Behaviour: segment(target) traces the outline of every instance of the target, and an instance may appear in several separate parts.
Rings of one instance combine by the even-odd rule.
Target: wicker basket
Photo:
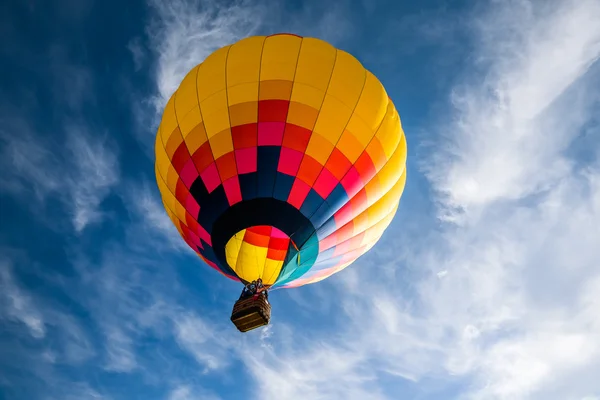
[[[269,324],[271,313],[271,307],[264,295],[260,294],[249,298],[238,300],[235,304],[232,311],[231,320],[240,332],[246,332]]]

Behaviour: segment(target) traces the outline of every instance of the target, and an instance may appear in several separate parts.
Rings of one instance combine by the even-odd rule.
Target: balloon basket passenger
[[[246,332],[269,324],[271,313],[271,307],[268,301],[268,290],[263,284],[261,279],[247,284],[244,288],[239,298],[236,302],[232,311],[231,320],[240,332]]]

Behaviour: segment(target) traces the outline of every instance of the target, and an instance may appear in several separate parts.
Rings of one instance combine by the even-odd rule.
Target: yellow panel
[[[395,215],[397,209],[397,205],[396,205],[374,225],[366,231],[360,246],[368,245],[370,249],[379,239],[383,233],[387,228],[390,224],[392,220]]]
[[[246,230],[244,229],[236,234],[230,239],[226,245],[226,250],[225,248],[226,256],[226,260],[229,266],[235,271],[237,265],[237,261],[241,247],[241,246]]]
[[[168,171],[171,166],[171,162],[168,157],[166,151],[161,143],[156,143],[155,148],[155,156],[156,160],[155,162],[159,172],[166,179]]]
[[[242,103],[231,105],[229,109],[230,121],[232,127],[251,123],[256,123],[258,120],[258,105],[256,101]]]
[[[171,96],[166,105],[163,114],[161,122],[160,127],[161,136],[163,144],[167,145],[166,144],[169,138],[173,131],[177,128],[178,124],[175,113],[174,100],[174,96],[175,95]]]
[[[178,120],[181,121],[189,112],[193,108],[198,105],[197,84],[197,75],[199,66],[196,66],[185,76],[175,94],[174,93],[175,101],[175,110]]]
[[[171,193],[175,194],[176,192],[176,186],[179,179],[179,176],[177,172],[174,167],[170,166],[168,170],[167,175],[165,178],[165,181]]]
[[[227,54],[231,46],[227,46],[217,50],[208,56],[203,63],[199,66],[197,80],[197,91],[200,104],[206,99],[216,93],[226,88],[226,64]]]
[[[336,58],[337,50],[328,43],[319,39],[311,38],[304,38],[302,44],[296,70],[295,83],[301,83],[309,85],[325,93],[330,80]]]
[[[367,204],[371,204],[376,201],[385,193],[382,189],[382,187],[379,181],[379,178],[376,174],[368,183],[365,187],[364,186],[367,198]]]
[[[175,204],[177,201],[175,197],[167,186],[163,178],[159,176],[160,179],[157,180],[160,192],[161,192],[163,200],[167,206],[170,210],[174,210],[175,208]]]
[[[202,120],[199,106],[194,106],[183,118],[179,118],[179,125],[181,133],[185,139],[190,132],[199,124],[203,121]]]
[[[252,245],[246,242],[243,242],[241,248],[240,254],[237,260],[236,271],[241,269],[242,275],[237,274],[241,278],[247,281],[253,281],[262,277],[268,249],[264,247],[260,247]]]
[[[216,160],[223,155],[233,151],[234,148],[230,129],[226,129],[213,137],[209,139],[214,159]]]
[[[355,110],[355,112],[369,127],[371,131],[375,132],[381,123],[383,118],[387,111],[388,99],[387,93],[377,78],[373,74],[366,70],[366,81],[359,100]]]
[[[325,165],[334,147],[328,140],[324,138],[318,133],[314,132],[311,136],[305,153],[313,158],[318,161],[321,165]]]
[[[273,285],[275,282],[280,272],[283,265],[283,260],[272,260],[267,257],[265,263],[262,280],[264,285]]]
[[[357,115],[353,114],[348,124],[347,129],[348,131],[352,132],[354,136],[360,144],[363,149],[367,147],[371,139],[375,135],[375,131],[371,130],[369,126]]]
[[[237,85],[233,87],[228,88],[227,92],[228,98],[228,104],[231,105],[242,103],[250,102],[254,102],[258,100],[259,88],[259,82],[253,82],[251,83],[246,83]]]
[[[190,155],[193,155],[208,139],[204,127],[203,123],[200,123],[186,136],[185,141],[187,147]]]
[[[344,51],[338,50],[334,68],[330,83],[326,93],[336,97],[352,110],[356,107],[357,103],[366,79],[366,71],[357,59]]]
[[[354,134],[346,130],[342,135],[336,146],[348,159],[353,165],[364,150],[364,148],[354,135]]]
[[[320,111],[314,128],[314,131],[319,133],[331,143],[335,145],[343,133],[352,113],[352,110],[339,100],[327,94]]]
[[[255,36],[240,40],[231,46],[227,59],[227,86],[231,87],[242,83],[255,82],[259,80],[259,75],[262,49],[265,36]]]
[[[402,193],[404,186],[404,180],[399,180],[394,186],[394,187],[376,202],[373,204],[365,211],[361,214],[368,213],[369,225],[371,226],[378,222],[394,208],[398,202]]]
[[[226,92],[223,90],[202,101],[201,106],[201,110],[204,120],[204,124],[208,138],[210,138],[220,132],[230,127],[228,107]]]
[[[263,46],[262,59],[260,73],[260,81],[271,80],[284,80],[293,81],[302,39],[298,37],[289,35],[279,35],[266,38]]]
[[[382,123],[376,133],[376,137],[379,139],[388,159],[390,158],[399,143],[402,132],[398,115],[392,102],[390,100],[386,114]]]
[[[185,209],[175,198],[174,206],[174,210],[173,210],[178,219],[184,224],[185,224],[187,211]]]
[[[400,145],[397,148],[390,159],[377,174],[381,184],[381,189],[385,191],[389,190],[393,185],[398,180],[405,169],[406,157],[406,140],[403,138]]]
[[[291,95],[293,82],[286,80],[270,80],[266,81],[260,81],[259,100],[289,100]]]
[[[291,98],[291,102],[297,102],[311,107],[317,110],[320,109],[324,99],[325,91],[320,89],[315,88],[298,82],[294,82]]]
[[[318,109],[315,109],[309,106],[299,103],[295,102],[291,102],[289,106],[287,118],[286,122],[292,124],[305,128],[312,131],[319,113]]]

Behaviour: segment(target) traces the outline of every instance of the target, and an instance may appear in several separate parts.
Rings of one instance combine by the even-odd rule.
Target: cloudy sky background
[[[255,392],[264,400],[328,399],[469,399],[600,400],[600,16],[600,0],[422,1],[409,5],[394,1],[229,2],[220,0],[124,1],[60,0],[50,6],[31,0],[0,4],[0,369],[0,400],[132,399],[197,400],[238,399]],[[162,108],[186,72],[217,48],[252,34],[268,34],[282,31],[322,38],[353,54],[382,80],[399,111],[409,144],[407,186],[396,218],[377,246],[346,270],[319,284],[272,293],[273,323],[267,328],[241,336],[227,318],[241,288],[204,265],[182,241],[163,210],[153,176],[153,141]]]

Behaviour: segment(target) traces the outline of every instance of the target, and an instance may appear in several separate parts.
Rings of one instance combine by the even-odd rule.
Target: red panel
[[[282,173],[292,176],[296,176],[298,172],[299,167],[303,157],[303,153],[282,146],[277,170]]]
[[[257,147],[253,147],[249,148],[246,148],[235,150],[235,155],[237,167],[238,174],[245,174],[255,172],[257,171]]]
[[[285,260],[285,257],[287,253],[287,247],[286,250],[280,250],[272,248],[269,248],[268,252],[267,253],[267,258],[271,259],[272,260],[281,261]]]
[[[225,192],[229,205],[231,206],[241,201],[242,201],[242,196],[238,177],[236,176],[230,178],[226,181],[223,184]]]
[[[175,196],[179,202],[182,206],[185,206],[187,198],[189,194],[189,191],[181,179],[178,179],[177,182],[176,187],[176,191]]]
[[[258,102],[258,122],[286,122],[287,116],[289,105],[289,101],[283,100],[262,100]]]
[[[193,155],[192,158],[197,169],[197,171],[201,173],[214,161],[211,148],[209,141],[200,146]]]
[[[287,202],[295,207],[299,210],[303,203],[310,190],[310,186],[298,179],[296,179],[293,185],[288,198]]]
[[[363,182],[366,183],[376,174],[376,170],[374,165],[368,153],[365,150],[361,155],[356,162],[355,167],[359,173]]]
[[[283,142],[283,146],[299,151],[304,153],[306,149],[310,139],[312,132],[309,130],[299,126],[292,124],[287,123],[285,128]]]
[[[320,163],[313,158],[305,154],[300,166],[297,176],[299,178],[307,184],[312,186],[321,171],[323,167]]]
[[[270,237],[272,232],[273,228],[272,226],[265,225],[262,225],[258,226],[254,226],[247,229],[247,230],[257,234]]]
[[[180,174],[190,157],[188,150],[184,142],[182,142],[179,146],[175,152],[171,161],[173,166],[179,174]]]
[[[257,126],[256,122],[251,124],[248,124],[232,127],[231,128],[233,144],[235,149],[239,149],[251,147],[255,147],[257,144]]]
[[[246,230],[245,233],[243,241],[253,245],[265,248],[268,248],[269,244],[270,237],[259,233],[254,232],[251,230]]]
[[[342,152],[338,148],[334,148],[330,156],[325,165],[325,169],[326,168],[340,181],[344,176],[350,169],[352,166],[352,164]]]
[[[269,243],[269,247],[270,249],[281,250],[287,250],[287,249],[289,245],[289,239],[285,238],[275,238],[271,237]]]
[[[216,160],[217,167],[219,172],[221,182],[224,182],[230,178],[237,175],[236,162],[234,153],[230,152],[222,156]]]

